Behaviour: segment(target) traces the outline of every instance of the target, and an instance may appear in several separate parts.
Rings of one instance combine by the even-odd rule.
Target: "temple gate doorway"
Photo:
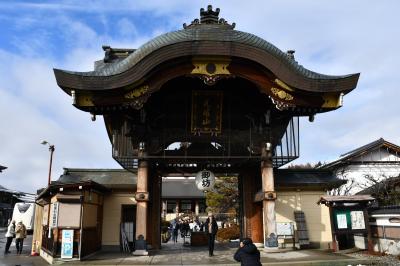
[[[213,10],[210,5],[206,10],[200,9],[200,19],[196,19],[189,25],[184,24],[184,29],[159,36],[137,49],[120,49],[104,46],[105,58],[96,62],[94,71],[81,73],[54,69],[58,85],[71,96],[73,105],[83,111],[90,113],[93,120],[99,115],[103,116],[112,147],[112,157],[120,163],[123,168],[137,173],[136,214],[135,234],[137,255],[145,254],[146,244],[160,249],[161,177],[177,172],[192,174],[204,169],[217,173],[238,174],[241,194],[241,234],[272,248],[277,246],[275,203],[274,170],[297,158],[299,154],[299,116],[307,116],[311,122],[316,114],[335,110],[342,105],[343,95],[355,89],[359,75],[329,76],[311,71],[298,64],[294,57],[294,51],[283,52],[263,39],[248,33],[234,30],[235,24],[219,18],[219,9]],[[182,144],[175,149],[167,149],[171,144],[176,142]]]

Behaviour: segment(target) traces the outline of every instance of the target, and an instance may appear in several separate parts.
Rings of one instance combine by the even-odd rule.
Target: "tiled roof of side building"
[[[108,188],[129,188],[129,186],[134,186],[137,182],[137,177],[136,173],[133,173],[123,169],[96,169],[64,168],[64,172],[56,182],[63,183],[75,183],[79,182],[92,181],[100,184]]]
[[[387,148],[397,152],[400,153],[400,147],[392,143],[387,141],[382,138],[381,138],[377,140],[350,151],[340,155],[340,158],[325,165],[321,166],[321,168],[329,168],[336,165],[361,155],[364,153],[377,149],[381,147],[387,147]]]
[[[371,208],[369,209],[369,213],[372,215],[386,215],[395,214],[400,215],[400,209],[398,205],[395,205],[391,206],[382,206],[378,208]]]
[[[327,196],[322,196],[318,202],[318,204],[327,204],[335,202],[338,203],[347,203],[366,202],[372,202],[376,199],[370,195],[343,195],[337,196],[325,195]]]
[[[331,171],[323,169],[274,169],[275,185],[277,188],[300,187],[318,187],[322,189],[329,189],[337,187],[341,185],[347,181],[340,179],[333,175]]]

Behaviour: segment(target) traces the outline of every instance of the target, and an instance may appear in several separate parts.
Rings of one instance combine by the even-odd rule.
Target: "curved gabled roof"
[[[326,75],[311,71],[305,68],[296,61],[291,59],[289,55],[267,41],[255,35],[245,32],[230,29],[222,28],[218,25],[208,24],[199,27],[175,31],[163,34],[149,41],[143,45],[125,59],[119,62],[107,66],[97,71],[83,72],[79,72],[65,71],[69,73],[85,76],[108,76],[120,74],[130,69],[147,56],[153,52],[161,48],[183,42],[210,41],[232,43],[238,43],[257,48],[275,57],[292,71],[307,78],[314,79],[340,79],[352,76],[353,75],[344,75],[336,76]]]
[[[54,69],[59,87],[89,90],[103,90],[126,86],[139,80],[161,63],[178,58],[190,56],[215,56],[219,55],[246,59],[257,63],[269,70],[276,76],[290,86],[307,91],[330,92],[348,92],[356,87],[359,74],[335,76],[321,74],[307,69],[294,60],[293,55],[284,52],[265,40],[252,34],[235,30],[223,20],[207,21],[202,16],[202,23],[197,22],[185,27],[184,29],[160,35],[146,43],[123,60],[108,64],[94,71],[86,72],[77,72]]]

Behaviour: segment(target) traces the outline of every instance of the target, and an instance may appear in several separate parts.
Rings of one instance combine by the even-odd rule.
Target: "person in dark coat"
[[[210,214],[209,212],[208,217],[204,225],[205,229],[206,232],[208,236],[208,240],[209,256],[213,256],[214,249],[215,237],[217,233],[218,229],[218,226],[215,218],[211,212]]]
[[[177,243],[178,239],[178,232],[180,228],[180,225],[178,220],[176,219],[174,223],[172,225],[172,238],[174,243]]]
[[[239,262],[241,262],[241,266],[260,266],[262,265],[260,261],[260,253],[257,248],[253,243],[251,239],[249,238],[245,238],[240,242],[240,246],[239,248],[234,255],[234,259]]]

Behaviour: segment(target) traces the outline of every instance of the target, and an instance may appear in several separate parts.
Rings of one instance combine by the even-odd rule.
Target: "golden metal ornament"
[[[198,74],[210,76],[221,75],[229,75],[231,74],[228,69],[228,67],[230,63],[230,59],[224,58],[194,58],[192,61],[193,66],[194,64],[194,68],[191,73],[192,74]]]
[[[343,98],[344,94],[342,93],[326,93],[322,96],[324,101],[322,107],[329,108],[334,108],[341,107],[343,104]]]
[[[148,85],[144,85],[142,86],[134,89],[124,95],[124,97],[128,99],[132,99],[137,98],[143,95],[149,90],[149,86]]]
[[[91,96],[89,95],[76,95],[76,105],[79,106],[85,107],[90,106],[95,106],[95,104],[94,104]]]
[[[272,93],[280,99],[287,101],[289,101],[293,100],[294,97],[290,94],[286,92],[283,90],[273,87],[272,86],[271,91]]]
[[[282,81],[278,79],[275,79],[274,82],[279,86],[284,89],[289,90],[287,91],[292,91],[293,93],[294,89],[293,89]]]

